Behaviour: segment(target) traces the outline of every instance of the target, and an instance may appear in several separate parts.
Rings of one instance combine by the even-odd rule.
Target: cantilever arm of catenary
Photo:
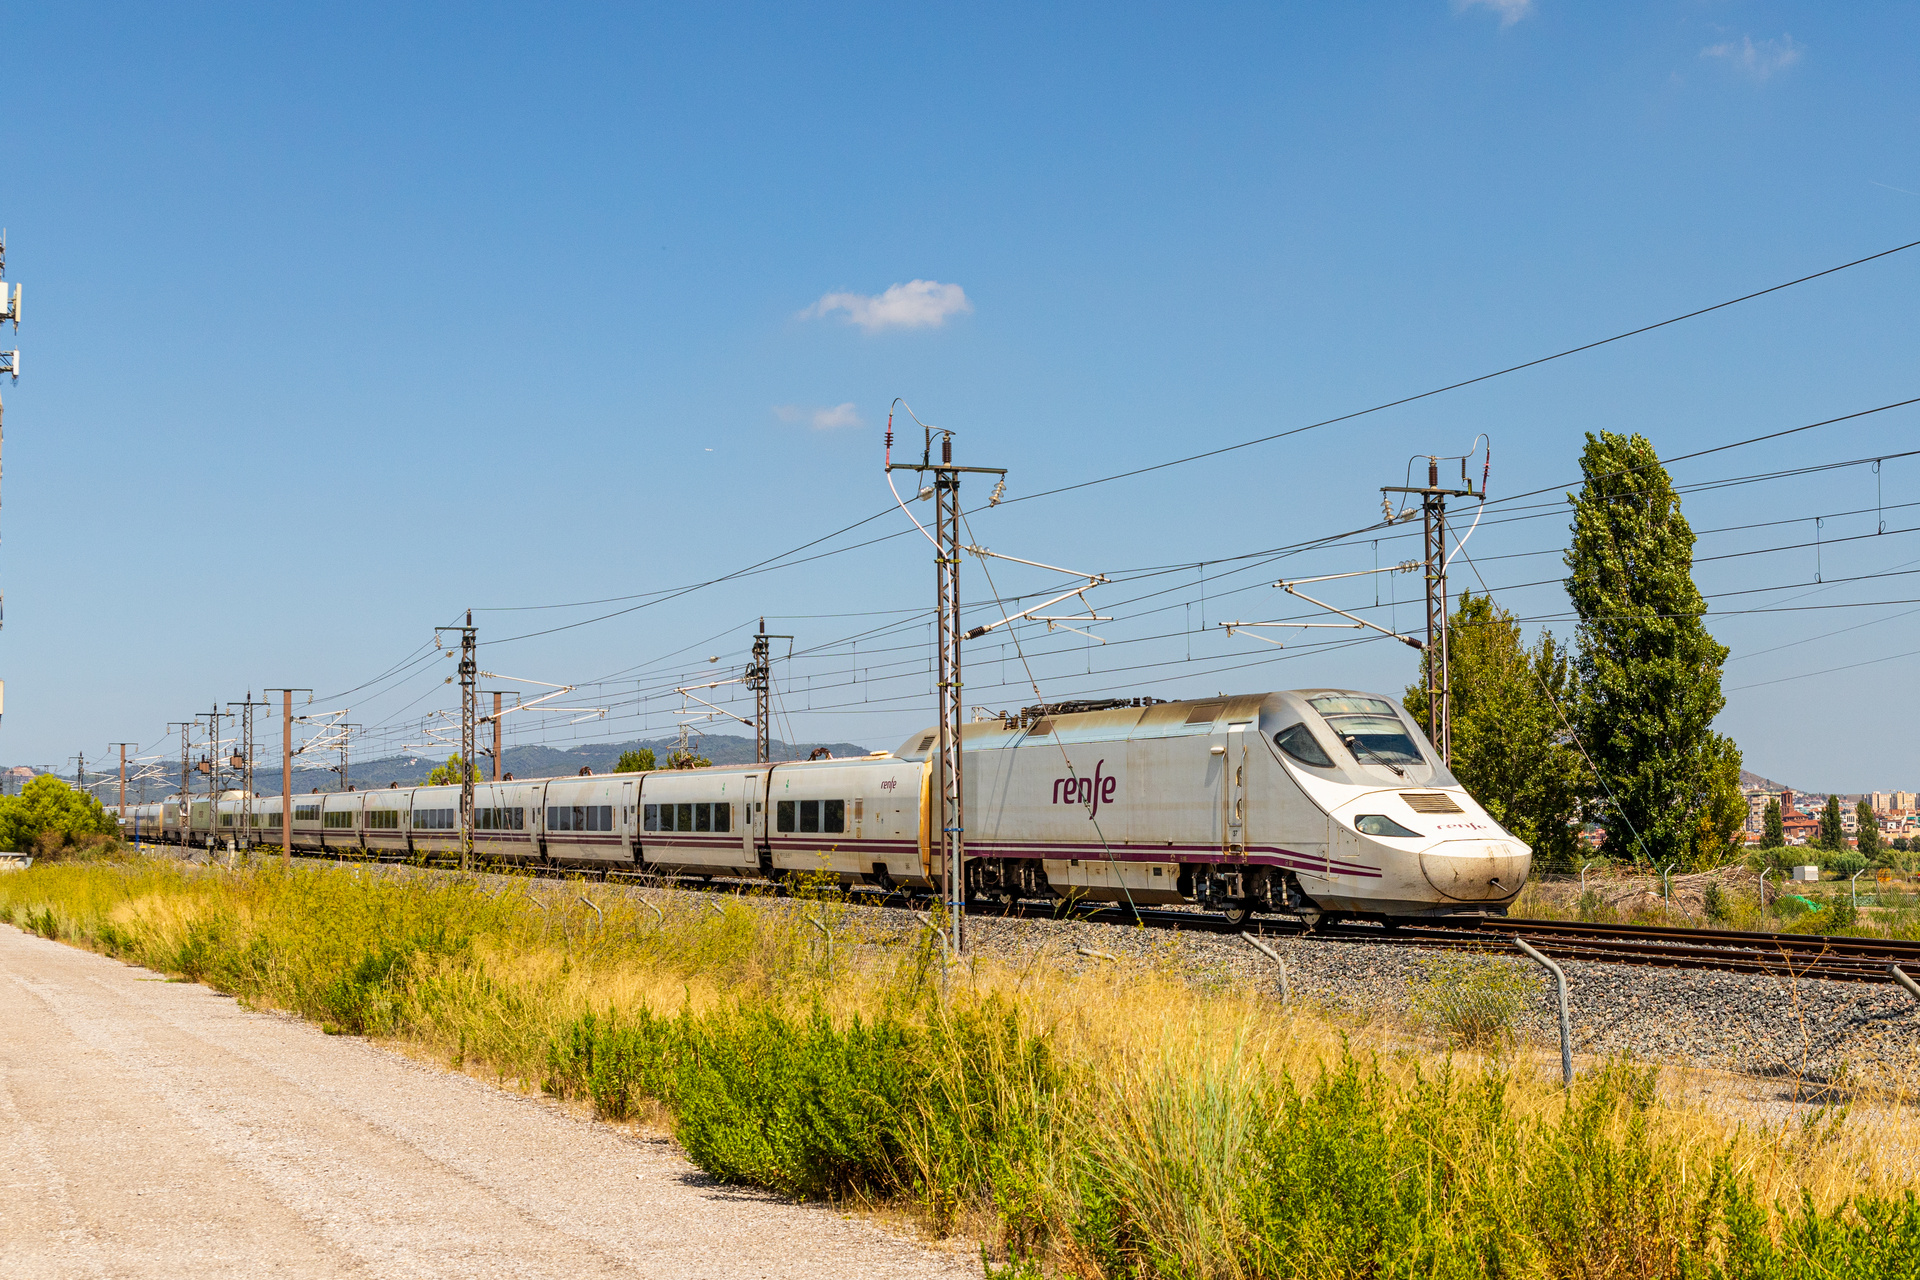
[[[574,690],[575,686],[567,685],[555,685],[535,680],[515,678],[484,671],[478,673],[480,677],[489,679],[512,680],[518,683],[534,684],[554,689],[554,692],[536,699],[503,709],[499,714],[503,716],[510,713],[530,709],[544,702]],[[491,713],[478,718],[482,723],[494,719]]]
[[[1061,625],[1072,621],[1088,622],[1109,621],[1111,617],[1099,615],[1085,599],[1084,591],[1109,582],[1107,575],[1081,573],[1060,567],[993,552],[983,547],[969,544],[961,549],[978,557],[991,557],[1086,579],[1085,585],[1069,589],[1030,608],[1010,615],[996,622],[976,627],[966,633],[964,639],[975,639],[1010,623],[1028,618],[1047,622],[1050,631],[1058,627],[1096,639],[1101,639],[1077,628]],[[1041,611],[1076,595],[1088,612],[1085,618],[1075,615],[1062,618],[1041,616]]]
[[[1375,630],[1419,650],[1424,650],[1425,646],[1422,641],[1384,628],[1331,605],[1308,596],[1298,591],[1289,583],[1282,581],[1274,584],[1299,598],[1346,618],[1367,628]]]
[[[1286,586],[1289,581],[1295,585],[1321,582],[1382,573],[1407,573],[1422,567],[1426,562],[1418,560],[1407,560],[1394,565],[1366,570],[1288,580],[1273,584],[1277,586]]]
[[[1254,638],[1278,647],[1285,647],[1283,641],[1273,640],[1253,632],[1257,628],[1268,627],[1281,628],[1350,629],[1362,629],[1364,624],[1358,622],[1337,624],[1278,622],[1256,622],[1252,623],[1236,621],[1215,624],[1224,628],[1230,637],[1238,631],[1247,631]]]
[[[754,721],[742,718],[734,713],[707,701],[690,692],[688,688],[677,688],[676,692],[699,703],[718,715],[733,719],[748,727],[754,727]],[[720,684],[736,683],[734,681],[714,682]],[[694,686],[700,688],[709,688],[714,686]]]

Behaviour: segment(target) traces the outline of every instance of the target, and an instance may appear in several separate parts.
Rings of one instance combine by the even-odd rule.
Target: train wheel
[[[1224,915],[1229,924],[1237,926],[1245,923],[1251,913],[1250,905],[1247,899],[1228,899],[1224,907]]]

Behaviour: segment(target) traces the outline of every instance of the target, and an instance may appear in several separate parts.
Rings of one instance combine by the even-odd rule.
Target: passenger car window
[[[820,802],[816,800],[804,800],[799,802],[800,808],[800,832],[805,833],[818,833],[820,829]]]
[[[726,832],[730,830],[731,802],[721,802],[713,805],[713,829],[717,832]]]
[[[659,831],[659,804],[645,804],[643,808],[643,829],[647,831]]]
[[[822,831],[829,833],[840,833],[845,831],[844,818],[845,802],[841,800],[823,800]]]
[[[792,832],[796,830],[796,802],[787,800],[777,802],[776,815],[776,830],[780,832]]]

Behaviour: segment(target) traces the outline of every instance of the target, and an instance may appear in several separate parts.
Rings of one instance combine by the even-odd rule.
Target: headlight
[[[1363,815],[1355,818],[1355,826],[1360,833],[1379,837],[1419,838],[1419,833],[1406,828],[1385,815]]]

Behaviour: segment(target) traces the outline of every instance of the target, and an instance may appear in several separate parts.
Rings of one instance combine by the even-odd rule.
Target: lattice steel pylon
[[[242,770],[242,803],[239,840],[249,851],[254,844],[252,819],[253,809],[252,802],[255,788],[253,774],[254,759],[253,708],[267,706],[269,702],[252,700],[250,689],[244,701],[238,702],[229,701],[228,706],[241,706],[242,744],[239,752],[243,757]]]
[[[950,956],[961,955],[965,942],[965,907],[968,895],[964,839],[963,767],[960,734],[965,717],[961,659],[962,625],[959,569],[962,546],[959,492],[962,473],[1005,475],[1005,469],[954,465],[951,431],[921,424],[926,434],[922,463],[891,463],[892,429],[887,430],[888,469],[932,473],[931,496],[935,503],[935,556],[938,627],[937,655],[939,710],[933,788],[935,802],[929,846],[937,851],[948,927],[946,943]],[[934,435],[940,436],[940,461],[932,461]]]
[[[1438,456],[1430,456],[1428,482],[1425,487],[1384,487],[1380,492],[1421,495],[1426,578],[1426,626],[1425,665],[1429,737],[1450,767],[1451,756],[1450,670],[1446,536],[1446,501],[1448,497],[1472,497],[1485,501],[1484,489],[1476,493],[1469,481],[1461,488],[1441,488],[1438,479]]]
[[[475,773],[477,698],[477,636],[469,608],[462,626],[436,628],[436,640],[439,630],[459,630],[461,637],[458,667],[458,675],[461,691],[460,801],[461,869],[470,870],[473,842],[475,795]]]
[[[753,640],[753,659],[745,674],[744,681],[755,696],[755,714],[753,723],[755,728],[756,763],[768,763],[770,754],[770,736],[769,731],[771,680],[770,665],[770,641],[777,638],[794,639],[790,636],[765,633],[763,616]]]

